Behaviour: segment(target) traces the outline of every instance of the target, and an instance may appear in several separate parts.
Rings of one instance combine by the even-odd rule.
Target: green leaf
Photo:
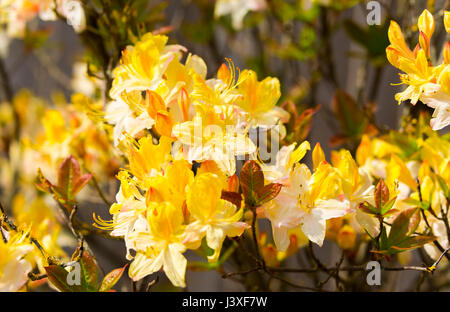
[[[409,198],[407,200],[406,198],[403,202],[409,205],[411,205],[416,207],[420,207],[421,203],[420,201],[415,199]]]
[[[389,198],[389,190],[383,180],[384,179],[380,179],[376,187],[374,195],[375,200],[375,204],[378,209],[382,214],[382,210],[381,208],[388,202]]]
[[[257,196],[258,198],[257,191],[264,187],[264,175],[259,165],[256,161],[250,160],[243,165],[240,175],[241,187],[243,192],[246,204],[252,206],[256,206],[257,202]]]
[[[124,267],[113,270],[104,277],[99,290],[101,292],[106,292],[112,289],[117,283],[119,281],[128,265],[127,263]]]
[[[242,196],[241,194],[236,192],[226,191],[223,190],[221,196],[221,198],[230,202],[235,205],[239,208],[241,207]]]
[[[47,30],[37,30],[33,31],[27,28],[26,27],[24,34],[23,40],[26,48],[28,50],[33,50],[41,48],[45,44],[47,40],[51,33]]]
[[[280,193],[282,186],[281,184],[276,183],[272,183],[267,185],[266,185],[257,191],[258,198],[257,199],[257,205],[260,206],[268,202],[273,199]]]
[[[206,241],[206,238],[203,238],[201,244],[201,248],[203,251],[205,256],[208,257],[213,255],[214,254],[214,250],[209,247]]]
[[[60,165],[58,171],[58,180],[57,189],[63,198],[65,200],[70,203],[74,200],[76,194],[88,183],[92,176],[91,174],[87,174],[81,175],[80,167],[78,162],[72,155],[63,160],[63,161]]]
[[[391,246],[391,248],[397,250],[401,251],[410,250],[422,247],[424,245],[433,242],[437,238],[433,236],[418,235],[416,236],[412,236],[408,238],[396,246]]]
[[[336,116],[339,122],[342,132],[341,136],[344,137],[355,138],[360,136],[364,131],[367,125],[367,119],[364,113],[353,98],[349,94],[342,90],[338,89],[335,94],[333,98],[333,109]]]
[[[390,246],[398,245],[412,234],[413,234],[417,227],[420,221],[420,216],[418,208],[411,208],[400,212],[394,220],[391,227],[388,240]]]
[[[51,194],[52,190],[54,187],[54,186],[50,181],[46,179],[42,172],[40,168],[38,168],[37,179],[36,183],[35,181],[35,186],[41,191],[46,193]]]
[[[388,31],[389,23],[387,20],[383,25],[371,25],[365,28],[362,27],[353,21],[348,19],[343,22],[344,29],[349,37],[358,44],[365,49],[367,54],[369,58],[375,66],[380,66],[386,64],[385,49],[389,44],[389,40],[387,35]]]
[[[385,218],[395,214],[399,212],[397,209],[390,209],[390,210],[386,212],[383,214],[381,215]]]
[[[418,151],[419,151],[419,147],[415,138],[411,137],[399,132],[391,131],[387,139],[388,142],[399,147],[403,154],[401,155],[403,159],[406,159],[410,157]]]
[[[377,208],[369,203],[368,202],[364,202],[359,204],[359,209],[368,214],[377,215],[378,215],[379,212]]]
[[[409,198],[405,200],[404,199],[404,203],[411,205],[424,210],[428,210],[430,206],[429,202],[425,201],[421,201],[410,198]]]
[[[392,215],[393,211],[392,208],[396,201],[397,197],[395,197],[391,199],[386,203],[384,204],[381,210],[381,215],[385,217],[389,215]],[[395,208],[394,211],[396,211]]]
[[[77,286],[70,286],[67,281],[67,279],[69,272],[68,272],[62,267],[58,265],[52,265],[45,267],[46,273],[47,273],[48,279],[59,291],[64,292],[77,292],[81,291],[79,287]]]
[[[446,182],[441,176],[437,175],[436,175],[439,185],[443,192],[445,197],[448,198],[450,197],[449,190],[449,189]]]
[[[368,47],[368,42],[367,33],[366,29],[364,29],[359,25],[353,21],[349,19],[343,21],[343,23],[344,29],[348,36],[354,41],[362,46],[366,48]]]
[[[82,250],[79,246],[74,253],[72,257],[74,261],[79,257],[81,252],[81,257],[78,262],[79,262],[81,270],[81,285],[84,291],[96,291],[98,288],[98,283],[99,273],[98,268],[93,258],[87,250]]]
[[[313,108],[306,109],[300,113],[293,101],[289,100],[281,104],[281,107],[290,113],[291,117],[286,125],[288,136],[284,139],[288,143],[300,142],[306,140],[310,131],[314,114],[316,114],[321,107],[320,104]]]
[[[383,227],[380,237],[379,245],[379,249],[382,250],[386,249],[390,246],[388,244],[387,231],[385,227]]]

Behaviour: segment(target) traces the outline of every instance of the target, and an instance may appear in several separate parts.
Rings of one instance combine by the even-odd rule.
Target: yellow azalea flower
[[[414,106],[420,100],[425,104],[435,109],[431,123],[433,130],[439,130],[450,124],[450,92],[449,88],[450,74],[450,47],[448,43],[444,47],[444,60],[443,64],[437,66],[433,66],[430,59],[430,41],[435,29],[435,24],[433,16],[428,10],[424,10],[418,21],[418,27],[420,32],[419,39],[419,44],[414,52],[409,49],[406,43],[400,27],[396,22],[392,21],[388,32],[388,36],[391,44],[386,50],[387,57],[390,63],[401,70],[406,73],[400,75],[402,83],[408,85],[405,91],[398,93],[395,97],[399,104],[409,99]],[[444,18],[444,24],[448,32],[448,11],[445,11]]]
[[[145,129],[151,129],[155,122],[154,119],[149,116],[145,108],[144,100],[140,94],[140,92],[131,92],[129,93],[124,93],[120,96],[109,103],[106,108],[105,115],[106,121],[114,126],[113,136],[115,145],[118,146],[121,141],[128,135],[134,137]]]
[[[181,209],[186,198],[187,190],[194,180],[194,175],[191,169],[191,165],[185,160],[176,160],[167,167],[163,176],[154,176],[149,182],[149,188],[146,194],[146,198],[147,204],[154,202],[158,203],[160,202],[169,201]]]
[[[195,101],[203,106],[211,107],[215,106],[234,105],[239,98],[242,97],[236,90],[238,86],[244,82],[248,77],[249,71],[240,72],[235,66],[231,59],[227,59],[228,67],[224,62],[217,72],[217,78],[213,79],[205,80],[198,74],[194,75],[194,87],[191,96]]]
[[[271,221],[274,239],[278,251],[285,251],[289,245],[289,239],[288,230],[300,226],[303,232],[307,236],[309,240],[321,246],[325,237],[326,227],[326,220],[344,216],[348,211],[349,202],[338,200],[339,177],[329,164],[321,164],[312,176],[305,164],[296,164],[290,175],[289,185],[282,188],[279,194],[275,199],[264,206],[264,215]]]
[[[237,121],[232,107],[223,106],[221,107],[198,107],[199,111],[192,121],[188,121],[174,126],[172,133],[183,146],[185,157],[189,162],[196,161],[214,160],[224,172],[230,176],[233,175],[236,169],[235,164],[235,156],[240,156],[256,152],[256,147],[249,137],[247,131],[236,128]]]
[[[276,104],[281,95],[280,88],[280,84],[277,78],[268,77],[259,82],[257,79],[257,74],[253,71],[249,70],[245,70],[240,73],[247,78],[238,86],[236,91],[243,96],[237,99],[237,105],[249,114],[249,121],[252,126],[272,126],[280,122],[284,123],[288,121],[289,115],[286,111],[281,108],[276,106]]]
[[[424,50],[420,50],[418,53],[414,63],[410,63],[409,61],[400,61],[400,68],[408,73],[405,75],[400,75],[402,83],[407,84],[408,88],[403,92],[396,94],[395,98],[399,103],[409,99],[414,106],[418,101],[423,99],[423,95],[424,93],[428,94],[440,87],[435,83],[439,74],[443,67],[430,67]]]
[[[424,10],[422,14],[420,16],[418,20],[418,26],[420,33],[419,42],[421,47],[425,52],[427,58],[430,58],[430,39],[432,36],[435,30],[435,24],[433,16],[428,10]]]
[[[296,144],[294,143],[288,146],[283,146],[278,152],[276,158],[276,163],[273,165],[267,165],[261,162],[260,165],[264,173],[265,179],[271,182],[285,184],[289,184],[289,177],[294,165],[304,158],[306,152],[310,149],[310,145],[308,141],[303,141],[296,149]]]
[[[353,211],[356,209],[360,202],[372,201],[374,189],[370,176],[363,168],[359,168],[348,150],[342,150],[338,152],[333,151],[331,156],[333,165],[341,178],[341,183],[342,193],[344,197],[349,203],[349,209]]]
[[[145,136],[139,140],[136,147],[130,143],[129,150],[129,160],[130,172],[136,177],[145,190],[148,188],[148,179],[158,174],[162,174],[164,169],[168,164],[171,159],[171,142],[172,140],[166,137],[161,137],[158,144],[154,144],[152,136]]]
[[[124,237],[127,247],[127,260],[132,258],[130,251],[132,247],[127,240],[128,235],[134,231],[136,227],[140,227],[139,218],[144,215],[147,208],[145,198],[134,184],[128,173],[124,171],[120,171],[117,177],[121,183],[120,188],[116,196],[116,202],[110,206],[110,214],[114,215],[111,221],[104,220],[94,214],[93,216],[95,221],[94,226],[103,230],[109,230],[111,236]]]
[[[196,79],[201,80],[206,79],[207,69],[205,61],[200,56],[189,54],[186,59],[185,64],[181,64],[178,59],[175,59],[170,62],[164,74],[164,84],[160,85],[155,91],[164,99],[168,106],[172,111],[177,105],[178,95],[181,89],[183,89],[190,95],[194,90]]]
[[[225,181],[221,181],[219,176],[209,173],[205,173],[196,176],[194,182],[190,188],[187,199],[187,205],[190,215],[195,221],[188,225],[190,230],[198,233],[202,236],[206,236],[206,241],[209,247],[214,250],[214,254],[208,257],[208,261],[217,261],[222,247],[223,242],[226,236],[231,237],[240,236],[248,226],[245,222],[240,222],[243,212],[241,208],[236,206],[228,201],[221,199],[221,195],[222,191],[225,187]]]
[[[185,48],[177,45],[166,45],[168,40],[167,36],[159,35],[154,35],[148,32],[142,39],[133,46],[129,46],[122,54],[121,64],[114,70],[114,79],[110,94],[113,99],[119,98],[124,91],[128,92],[137,91],[154,90],[157,86],[163,82],[163,75],[169,64],[175,58],[180,58],[181,56],[179,52]]]
[[[148,232],[138,232],[133,234],[138,239],[145,241],[147,248],[144,250],[138,250],[135,258],[130,266],[129,273],[130,277],[135,281],[143,278],[148,275],[158,271],[162,268],[167,276],[174,286],[181,287],[185,287],[185,273],[187,264],[187,260],[183,255],[187,248],[184,243],[186,239],[186,226],[183,224],[184,218],[182,210],[175,206],[170,202],[164,202],[153,205],[150,209],[147,217],[148,223]]]
[[[100,182],[114,176],[119,165],[118,154],[110,144],[110,139],[107,130],[100,124],[103,120],[98,108],[98,103],[92,103],[85,97],[78,95],[72,97],[73,103],[58,102],[58,98],[54,98],[57,109],[45,109],[45,102],[26,91],[22,91],[14,99],[14,107],[18,111],[21,122],[21,144],[17,159],[20,163],[21,179],[28,181],[34,180],[39,167],[48,180],[56,180],[57,169],[62,160],[70,155],[74,155],[87,171],[94,172]],[[85,104],[90,107],[83,112],[76,109]],[[94,116],[89,114],[99,114]]]
[[[390,155],[394,153],[399,154],[401,153],[401,149],[395,145],[385,141],[384,139],[378,138],[369,139],[368,136],[363,136],[361,143],[356,152],[356,157],[358,164],[365,172],[369,173],[372,177],[377,178],[386,178],[386,168],[389,162]]]
[[[5,237],[7,242],[0,238],[0,292],[8,292],[17,291],[24,286],[28,279],[28,274],[32,269],[31,263],[27,260],[27,256],[32,252],[34,248],[29,241],[27,233],[4,232],[2,228],[0,230]]]
[[[399,156],[392,154],[386,168],[386,176],[384,181],[389,191],[390,198],[397,198],[392,208],[400,210],[407,208],[408,205],[403,201],[410,196],[412,192],[416,191],[418,186],[416,181],[419,167],[421,165],[416,161],[404,161]]]

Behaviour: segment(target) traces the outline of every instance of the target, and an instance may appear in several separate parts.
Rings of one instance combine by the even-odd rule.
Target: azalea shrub
[[[450,206],[450,47],[450,14],[443,1],[429,1],[429,7],[420,12],[407,1],[379,1],[383,18],[378,25],[368,25],[346,17],[348,12],[367,14],[365,1],[195,0],[190,3],[158,1],[0,0],[0,77],[2,84],[0,111],[0,291],[46,291],[83,292],[176,290],[190,288],[192,277],[212,271],[232,289],[258,291],[304,290],[369,291],[388,290],[399,278],[398,271],[412,274],[413,281],[405,287],[409,290],[449,290]],[[35,55],[57,79],[68,80],[67,90],[55,90],[47,98],[13,83],[14,65],[9,61],[16,48],[28,55]],[[357,56],[361,61],[362,80],[354,82],[357,92],[345,89],[334,60],[332,36],[339,30],[361,51]],[[73,63],[72,77],[67,75],[44,51],[55,48],[51,32],[60,27],[74,34],[84,48],[82,58]],[[391,115],[397,102],[403,107],[396,126],[387,126],[377,112],[382,107]],[[375,285],[366,278],[370,261],[378,262],[383,280]],[[317,140],[314,130],[320,133],[330,118],[336,126],[328,140]],[[333,91],[327,102],[317,99],[317,90],[323,82]],[[387,104],[377,94],[387,93],[397,85],[402,89]],[[400,73],[389,85],[381,79],[386,69]],[[114,254],[114,266],[105,271],[105,248]],[[370,84],[367,77],[369,68],[375,73]],[[185,17],[195,11],[196,20]],[[219,40],[228,45],[220,49]]]

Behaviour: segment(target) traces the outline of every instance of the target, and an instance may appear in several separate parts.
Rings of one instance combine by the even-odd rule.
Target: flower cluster
[[[218,259],[224,238],[241,235],[247,224],[240,222],[243,212],[241,208],[221,198],[222,191],[227,189],[227,182],[236,172],[236,157],[254,154],[257,148],[249,137],[249,130],[253,127],[273,128],[289,117],[285,111],[275,106],[280,96],[280,86],[277,79],[268,77],[259,82],[255,72],[248,70],[239,72],[230,61],[220,67],[215,78],[206,80],[207,66],[200,57],[189,54],[185,62],[181,62],[184,46],[166,45],[168,37],[149,33],[133,46],[124,51],[120,66],[115,69],[113,85],[110,94],[113,99],[106,109],[106,119],[114,125],[114,141],[124,152],[129,162],[129,168],[117,174],[121,184],[116,203],[111,208],[111,213],[115,216],[111,225],[99,220],[100,225],[113,229],[112,235],[124,236],[128,250],[137,251],[130,269],[130,275],[137,280],[163,267],[174,285],[183,286],[186,261],[182,254],[187,249],[197,249],[205,236],[208,247],[215,251],[208,259],[213,262]],[[200,164],[195,176],[192,169],[193,163]]]
[[[393,131],[386,135],[375,138],[363,137],[356,156],[358,164],[368,172],[373,178],[385,180],[390,190],[392,196],[396,196],[394,208],[400,211],[414,207],[421,207],[424,211],[424,216],[418,228],[422,231],[426,229],[428,223],[431,227],[431,231],[443,248],[449,248],[448,236],[445,227],[444,217],[448,217],[445,212],[448,206],[448,188],[450,184],[450,144],[448,136],[441,136],[427,125],[427,119],[423,113],[418,120],[411,120],[409,127],[416,127],[415,131],[409,128],[401,132]],[[433,258],[438,257],[440,253],[434,244],[425,244],[425,249]],[[378,234],[375,226],[372,235]]]
[[[450,42],[446,42],[443,52],[443,62],[433,67],[431,59],[431,49],[430,44],[432,36],[435,30],[435,22],[432,14],[426,9],[419,18],[417,26],[420,32],[419,38],[419,42],[413,52],[408,47],[400,27],[395,21],[391,21],[388,34],[391,45],[386,49],[387,57],[390,63],[401,70],[405,73],[400,75],[402,83],[408,85],[406,90],[396,95],[396,100],[400,102],[410,100],[413,105],[420,101],[434,109],[433,119],[431,121],[432,129],[438,130],[443,128],[450,124]],[[450,34],[450,12],[445,10],[444,17],[444,21],[446,32]]]
[[[320,144],[317,144],[313,151],[313,174],[305,164],[298,163],[309,147],[306,141],[295,150],[293,145],[282,148],[278,154],[276,166],[263,166],[268,179],[285,184],[276,198],[263,207],[263,215],[272,222],[273,235],[276,246],[279,251],[286,251],[290,243],[289,231],[301,227],[304,234],[311,241],[321,246],[325,237],[327,220],[342,217],[348,213],[355,212],[359,203],[372,200],[374,188],[371,178],[365,170],[357,166],[349,151],[343,150],[332,154],[332,164],[327,162]]]

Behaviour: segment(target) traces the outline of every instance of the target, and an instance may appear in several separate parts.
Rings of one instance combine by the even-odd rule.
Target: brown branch
[[[105,206],[106,204],[109,208],[112,204],[106,197],[100,187],[97,180],[93,174],[91,172],[92,177],[91,178],[92,183],[97,192],[105,204]]]

